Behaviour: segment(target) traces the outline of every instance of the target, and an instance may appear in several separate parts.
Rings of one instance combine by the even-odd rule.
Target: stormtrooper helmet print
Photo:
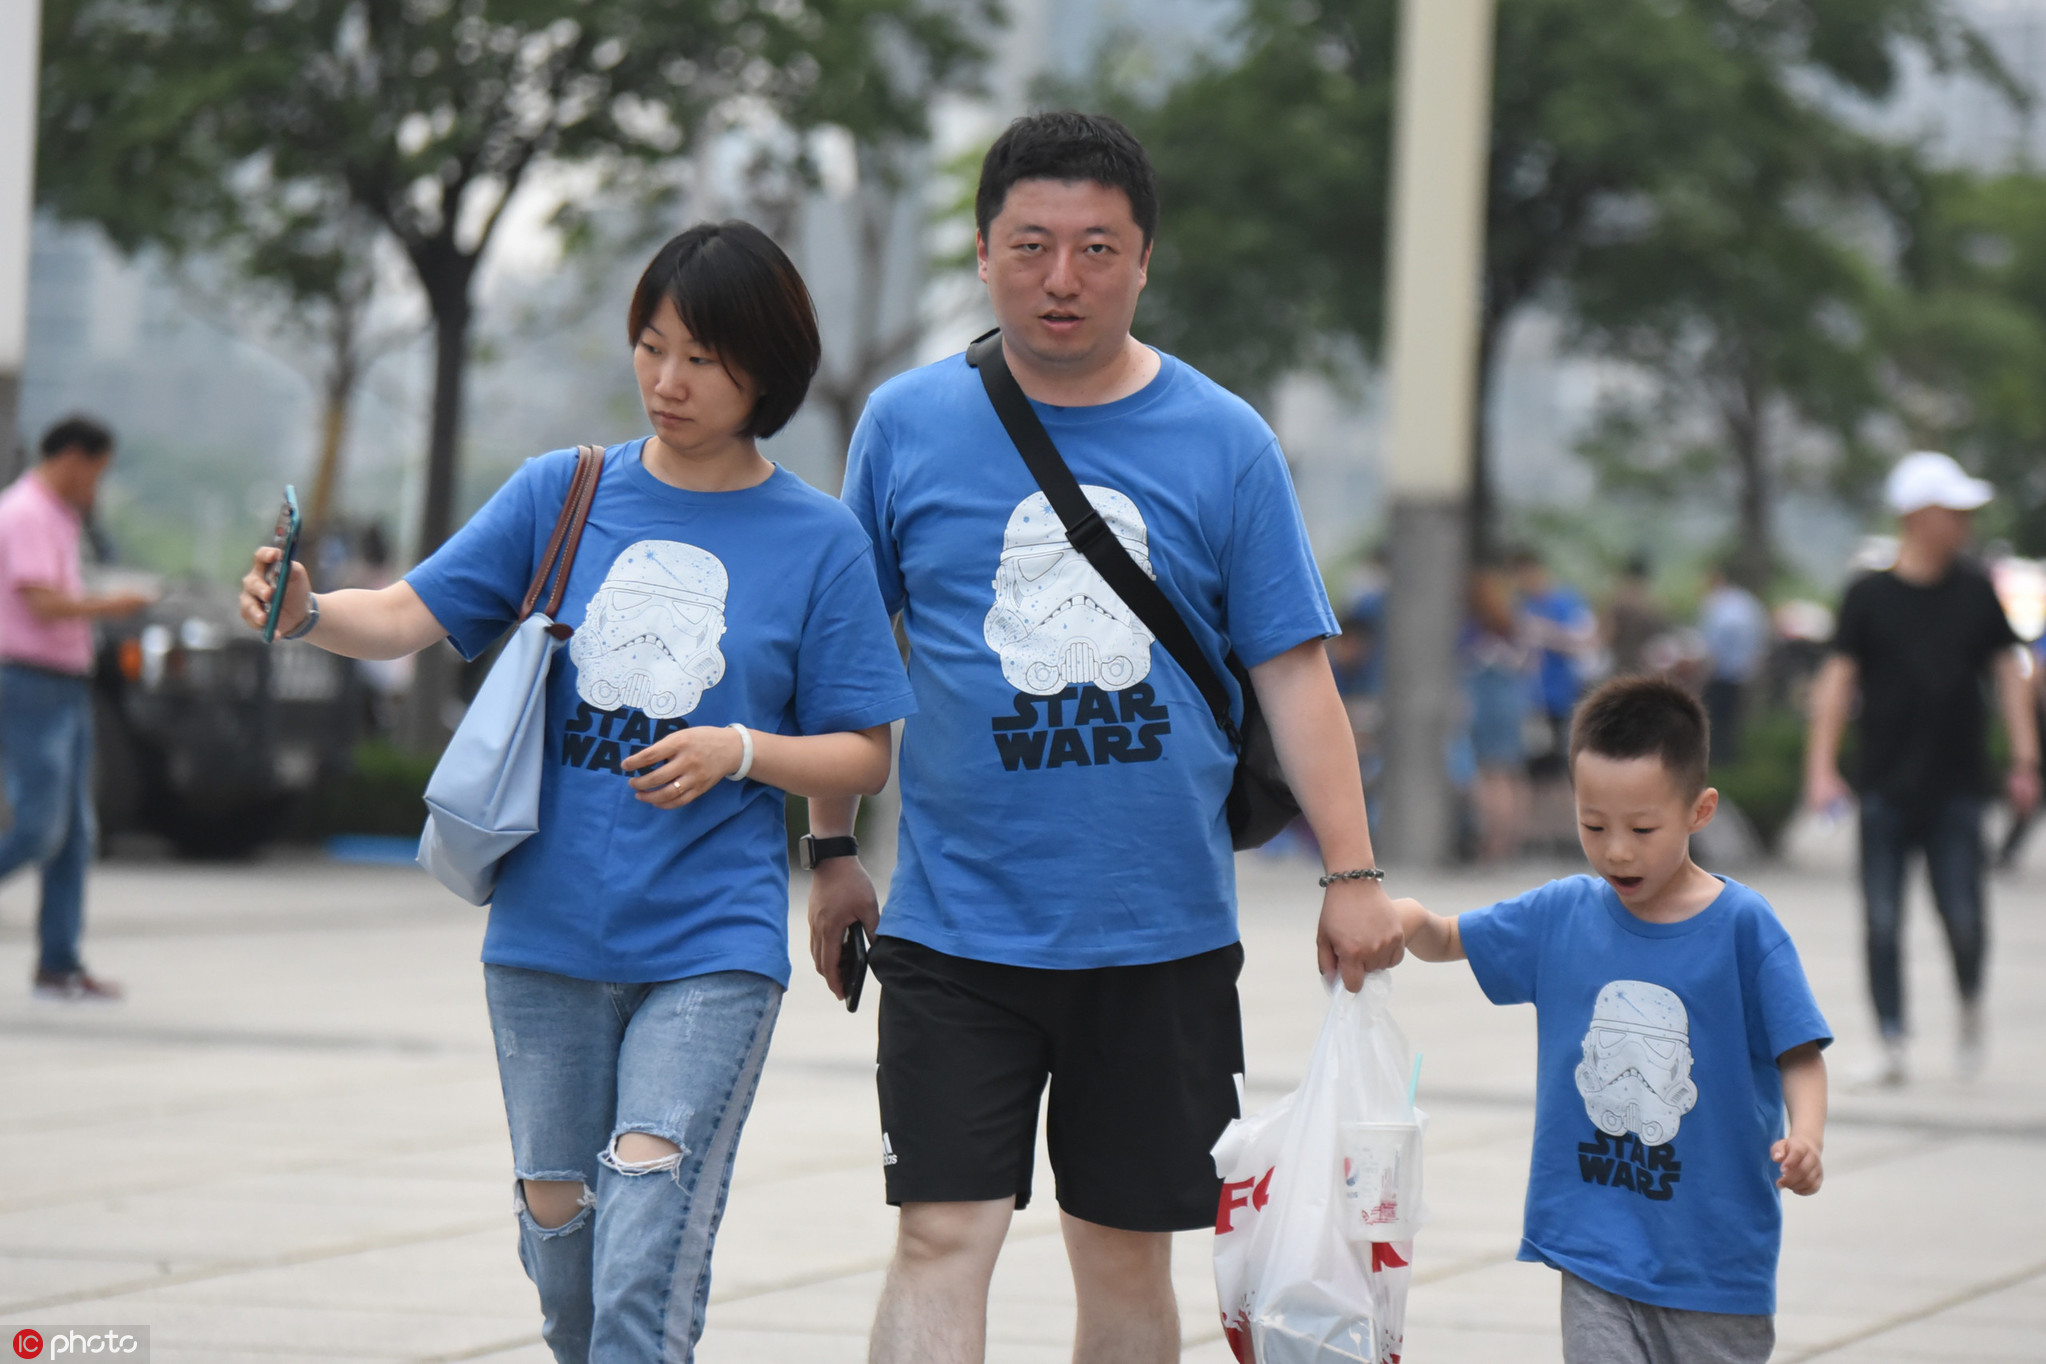
[[[983,626],[986,643],[1000,655],[1003,676],[1018,691],[1041,696],[1054,695],[1070,685],[1092,684],[1110,692],[1127,688],[1149,675],[1153,635],[1068,539],[1063,525],[1040,490],[1020,502],[1008,520],[994,588],[995,600]],[[1155,579],[1149,557],[1147,528],[1134,503],[1121,492],[1085,484],[1081,490],[1139,567]]]
[[[1574,1075],[1589,1118],[1603,1133],[1616,1136],[1632,1130],[1650,1147],[1674,1140],[1682,1118],[1697,1103],[1698,1091],[1690,1076],[1693,1058],[1688,1042],[1688,1013],[1677,995],[1663,987],[1642,981],[1618,980],[1607,983],[1596,997],[1591,1023],[1582,1043],[1583,1058]]]
[[[713,554],[684,542],[648,540],[631,544],[615,560],[573,636],[569,653],[578,670],[577,692],[584,701],[600,709],[636,708],[657,719],[684,716],[695,710],[705,692],[723,677],[726,663],[717,645],[725,631],[725,607],[729,582],[726,569]]]

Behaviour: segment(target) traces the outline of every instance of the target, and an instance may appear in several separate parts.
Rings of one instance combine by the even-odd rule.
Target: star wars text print
[[[984,623],[984,639],[1000,658],[1004,679],[1017,688],[1010,713],[991,717],[991,732],[1005,772],[1155,761],[1164,755],[1161,739],[1170,732],[1169,713],[1150,684],[1152,633],[1071,543],[1042,491],[1019,502],[1006,524],[992,607]],[[1138,566],[1153,578],[1146,524],[1134,503],[1120,491],[1085,484],[1081,490]]]
[[[608,772],[621,778],[628,775],[621,763],[660,738],[689,727],[689,721],[680,717],[654,718],[635,708],[601,711],[584,702],[577,705],[575,715],[564,724],[561,739],[561,765]]]
[[[577,692],[584,702],[599,712],[633,708],[659,720],[688,715],[725,673],[725,660],[717,645],[725,632],[725,606],[730,579],[719,558],[695,546],[675,541],[643,540],[621,551],[586,610],[584,622],[573,636],[569,653],[578,670]]]
[[[1636,980],[1615,980],[1600,989],[1582,1046],[1582,1059],[1575,1072],[1576,1085],[1598,1136],[1578,1147],[1580,1173],[1586,1182],[1633,1190],[1657,1201],[1670,1198],[1682,1171],[1673,1144],[1683,1118],[1698,1102],[1698,1090],[1691,1078],[1692,1062],[1687,1011],[1677,995],[1664,987]]]

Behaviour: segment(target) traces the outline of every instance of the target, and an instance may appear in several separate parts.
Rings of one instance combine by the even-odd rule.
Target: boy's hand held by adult
[[[1814,1195],[1823,1183],[1823,1169],[1820,1146],[1805,1136],[1793,1135],[1777,1140],[1771,1147],[1771,1159],[1781,1167],[1781,1174],[1776,1186],[1802,1196]]]
[[[721,727],[692,727],[665,736],[626,758],[621,765],[626,771],[639,773],[628,779],[639,801],[663,809],[675,809],[689,804],[738,769],[743,759],[743,741],[735,730]]]
[[[816,969],[834,996],[843,1000],[845,992],[838,973],[841,945],[848,925],[858,920],[872,937],[877,927],[880,912],[874,883],[857,857],[839,857],[820,862],[813,872],[808,905],[811,956]]]
[[[1316,937],[1319,969],[1324,976],[1339,973],[1347,990],[1360,990],[1365,973],[1396,966],[1404,956],[1405,942],[1399,911],[1376,880],[1333,882],[1326,890]]]

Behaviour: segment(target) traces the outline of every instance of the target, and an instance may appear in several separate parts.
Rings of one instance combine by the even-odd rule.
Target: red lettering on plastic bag
[[[1254,1212],[1263,1209],[1269,1200],[1269,1187],[1276,1167],[1267,1169],[1259,1179],[1223,1183],[1218,1206],[1217,1235],[1227,1234],[1234,1229],[1232,1214],[1236,1209],[1248,1207]]]

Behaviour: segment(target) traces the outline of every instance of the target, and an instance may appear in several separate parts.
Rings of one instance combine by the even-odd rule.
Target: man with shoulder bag
[[[841,939],[855,919],[877,934],[871,964],[879,984],[881,1159],[900,1234],[871,1340],[874,1361],[973,1361],[984,1355],[988,1283],[1013,1211],[1029,1201],[1039,1100],[1049,1084],[1048,1145],[1079,1302],[1076,1361],[1131,1364],[1179,1357],[1178,1313],[1170,1281],[1170,1233],[1212,1223],[1219,1187],[1209,1148],[1237,1110],[1242,1056],[1232,847],[1256,844],[1298,805],[1327,863],[1316,960],[1350,986],[1401,957],[1400,929],[1373,858],[1354,743],[1321,641],[1337,632],[1276,438],[1246,403],[1129,334],[1158,219],[1154,175],[1139,143],[1112,118],[1057,112],[1016,120],[987,153],[976,200],[980,269],[1000,328],[967,352],[895,379],[873,395],[853,440],[844,497],[872,537],[887,607],[903,614],[919,711],[903,732],[901,850],[885,917],[857,860],[823,856],[823,840],[851,833],[855,800],[812,802],[820,850],[810,902],[813,960],[836,994]]]

